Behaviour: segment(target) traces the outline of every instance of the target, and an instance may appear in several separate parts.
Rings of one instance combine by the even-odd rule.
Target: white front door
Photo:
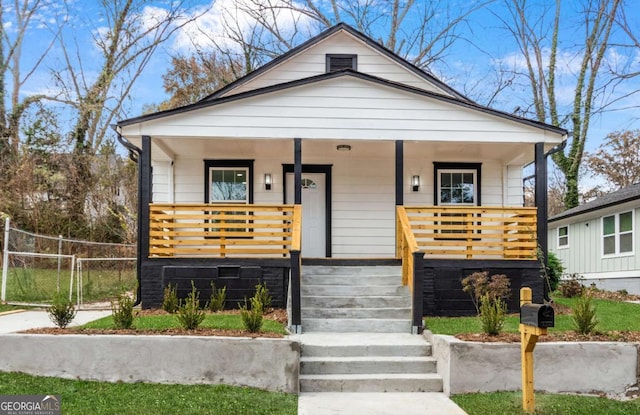
[[[302,257],[324,258],[326,255],[326,179],[325,173],[302,173]],[[294,173],[287,173],[287,203],[291,204],[294,203]]]

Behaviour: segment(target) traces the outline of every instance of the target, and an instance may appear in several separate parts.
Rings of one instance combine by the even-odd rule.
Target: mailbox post
[[[535,407],[533,372],[534,365],[533,356],[533,352],[539,336],[547,334],[547,327],[554,327],[554,313],[553,308],[548,305],[540,304],[532,304],[532,292],[530,288],[526,287],[520,289],[520,323],[519,328],[521,335],[521,354],[522,376],[522,397],[523,409],[528,412],[533,412]]]

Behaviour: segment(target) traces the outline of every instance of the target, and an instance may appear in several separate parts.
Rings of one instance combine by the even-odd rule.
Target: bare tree
[[[580,25],[583,38],[578,31],[569,38],[571,43],[577,43],[577,47],[572,51],[568,45],[565,50],[560,34],[561,30],[574,30],[565,26],[569,23],[561,17],[561,2],[557,0],[554,7],[545,7],[527,0],[508,0],[509,17],[501,19],[517,43],[524,62],[525,71],[518,74],[527,80],[533,108],[526,108],[524,113],[532,113],[538,120],[558,126],[567,126],[572,132],[568,153],[558,152],[551,157],[564,175],[566,187],[564,205],[566,209],[579,205],[578,179],[592,116],[605,108],[615,100],[609,94],[612,84],[620,79],[620,75],[614,75],[604,70],[606,57],[612,31],[622,7],[621,0],[583,0]],[[557,88],[559,76],[568,69],[568,62],[559,63],[559,58],[569,53],[578,64],[576,72],[572,75],[575,83],[572,92],[572,103],[566,111],[560,103],[560,93]]]
[[[20,126],[23,116],[30,106],[44,98],[42,94],[23,95],[22,91],[25,84],[42,65],[43,61],[54,44],[60,29],[52,31],[45,31],[47,36],[42,37],[44,47],[39,50],[30,50],[30,55],[38,57],[28,67],[24,69],[23,43],[25,35],[36,24],[45,24],[39,13],[52,6],[52,2],[47,0],[15,0],[4,2],[0,8],[0,33],[1,37],[0,46],[0,168],[6,173],[6,162],[17,156],[20,139]]]
[[[633,131],[619,131],[608,134],[605,140],[594,153],[585,153],[586,165],[592,176],[599,177],[605,179],[609,186],[607,190],[612,191],[624,188],[636,183],[640,183],[640,130]]]
[[[59,44],[64,57],[64,68],[52,74],[63,92],[63,98],[52,98],[69,106],[76,111],[75,124],[71,133],[74,151],[72,177],[68,182],[69,208],[79,222],[83,219],[86,197],[93,184],[90,160],[102,143],[114,118],[121,116],[121,110],[133,86],[141,75],[157,48],[170,38],[174,32],[198,16],[187,18],[185,14],[186,0],[171,3],[164,9],[153,7],[155,3],[148,0],[101,0],[101,9],[106,25],[98,28],[91,22],[84,22],[93,26],[93,42],[100,52],[100,61],[98,65],[87,60],[96,58],[80,52],[78,39],[71,40],[61,36]],[[90,76],[92,64],[98,68],[96,77]],[[75,44],[75,50],[70,46]]]

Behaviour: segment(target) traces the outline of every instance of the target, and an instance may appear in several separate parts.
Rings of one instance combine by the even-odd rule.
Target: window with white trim
[[[435,205],[444,206],[480,206],[480,175],[481,163],[460,163],[434,162],[435,192],[434,199]],[[439,233],[446,234],[453,234],[466,233],[467,231],[460,229],[466,220],[456,220],[454,218],[468,215],[453,213],[439,213],[441,217],[452,218],[440,222],[440,224],[454,229],[442,229]],[[474,234],[479,231],[473,231]]]
[[[569,227],[567,226],[562,226],[564,227],[559,227],[557,230],[557,247],[560,248],[567,248],[569,245]]]
[[[634,223],[633,211],[630,211],[608,216],[602,217],[602,256],[630,255],[634,253],[633,221]]]

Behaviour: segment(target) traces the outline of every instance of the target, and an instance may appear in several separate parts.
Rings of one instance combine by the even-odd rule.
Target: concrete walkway
[[[298,415],[331,415],[346,414],[387,415],[391,414],[412,415],[463,415],[467,414],[444,394],[432,392],[424,393],[356,393],[332,392],[330,393],[300,393],[298,404]]]
[[[54,323],[50,320],[46,310],[28,310],[19,312],[11,312],[0,314],[0,334],[13,333],[36,328],[56,327]],[[76,316],[70,326],[75,326],[82,325],[94,320],[107,316],[111,314],[111,310],[102,310],[98,311],[78,311]]]

